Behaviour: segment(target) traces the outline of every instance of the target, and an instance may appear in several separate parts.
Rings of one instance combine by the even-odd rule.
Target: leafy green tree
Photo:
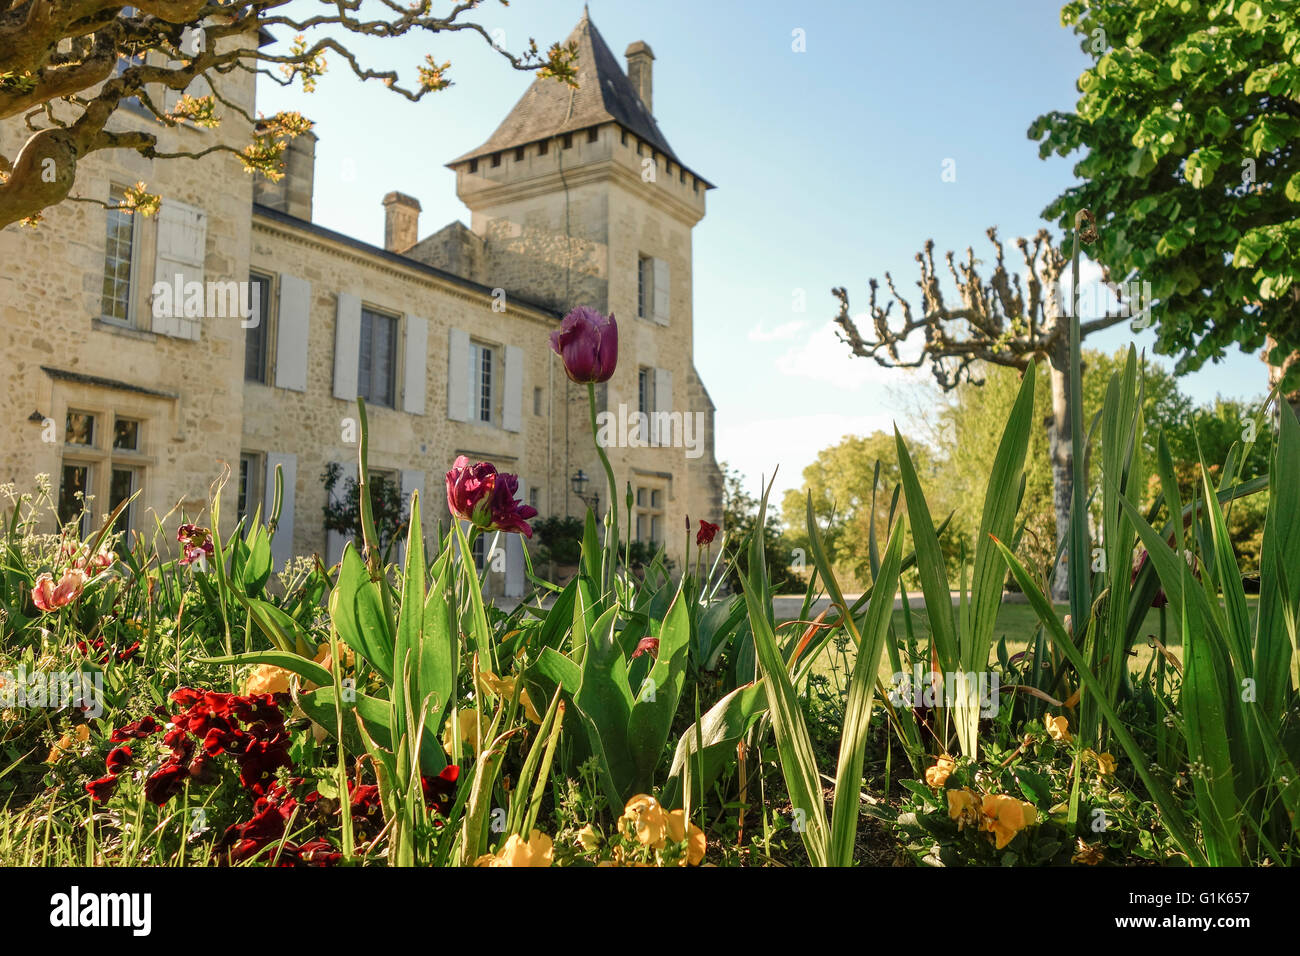
[[[745,490],[744,479],[740,472],[724,462],[720,464],[724,477],[723,502],[723,524],[727,537],[730,564],[727,573],[727,580],[732,589],[738,591],[742,578],[748,571],[747,543],[758,527],[759,499]],[[797,564],[795,552],[783,537],[781,519],[769,508],[767,521],[762,530],[766,564],[775,593],[801,586],[792,566]]]
[[[873,520],[881,547],[888,534],[889,511],[893,490],[901,483],[894,436],[881,430],[866,436],[847,436],[838,444],[822,450],[815,461],[804,469],[802,488],[785,492],[781,512],[788,526],[784,537],[789,546],[807,553],[806,500],[810,493],[825,545],[834,564],[864,585],[871,580],[869,536]],[[947,510],[932,496],[941,495],[946,499],[947,475],[938,475],[928,446],[909,441],[909,447],[934,511]],[[880,478],[873,511],[872,489],[877,461],[880,465]]]
[[[1040,142],[1040,155],[1083,153],[1074,171],[1084,182],[1063,192],[1044,212],[1070,234],[1076,211],[1088,207],[1098,219],[1099,240],[1088,251],[1112,276],[1150,282],[1159,352],[1178,357],[1178,373],[1221,358],[1233,342],[1249,352],[1266,346],[1271,385],[1282,379],[1293,404],[1300,402],[1300,148],[1300,17],[1291,0],[1195,0],[1128,2],[1076,0],[1063,6],[1062,21],[1082,37],[1082,48],[1097,59],[1077,81],[1081,96],[1073,113],[1051,112],[1033,122],[1028,135]]]

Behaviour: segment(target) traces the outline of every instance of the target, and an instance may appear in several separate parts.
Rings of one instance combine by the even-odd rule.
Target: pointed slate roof
[[[577,45],[578,90],[552,79],[537,78],[488,140],[483,144],[452,161],[448,166],[455,166],[472,159],[609,122],[617,123],[678,164],[683,166],[588,14],[584,14],[566,42]]]

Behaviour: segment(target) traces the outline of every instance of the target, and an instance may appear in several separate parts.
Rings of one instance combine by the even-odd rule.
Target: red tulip
[[[647,637],[640,640],[632,656],[633,660],[648,651],[652,657],[657,658],[660,640],[652,637]]]
[[[700,526],[696,536],[696,540],[697,546],[701,547],[711,544],[720,528],[719,524],[713,524],[700,518],[699,524]]]
[[[567,376],[577,384],[599,383],[608,381],[615,371],[618,357],[618,333],[614,315],[606,316],[591,307],[579,306],[570,311],[563,320],[560,328],[552,332],[550,339],[552,349],[561,356]]]
[[[514,499],[518,489],[518,477],[512,474],[499,473],[491,463],[483,462],[471,465],[467,456],[459,456],[446,476],[447,497],[449,509],[456,518],[467,521],[481,530],[515,532],[531,538],[532,530],[526,520],[539,514],[536,509]]]

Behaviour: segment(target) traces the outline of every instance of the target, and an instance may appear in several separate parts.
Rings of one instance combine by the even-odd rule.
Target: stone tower
[[[568,39],[578,47],[577,87],[538,78],[485,143],[447,164],[456,172],[458,195],[473,214],[469,230],[456,222],[410,248],[405,255],[463,274],[492,288],[517,290],[562,312],[581,304],[614,313],[620,325],[620,363],[614,378],[599,390],[599,403],[612,414],[661,411],[681,414],[681,433],[661,436],[642,433],[609,449],[620,483],[630,482],[634,490],[634,531],[644,540],[663,543],[680,565],[686,517],[720,521],[722,480],[713,453],[713,406],[693,364],[692,228],[704,216],[706,192],[713,186],[684,164],[668,143],[650,109],[654,55],[643,41],[628,46],[626,74],[586,12]],[[569,488],[569,477],[581,468],[605,504],[608,494],[589,436],[585,389],[573,387],[552,414],[563,421],[565,474],[554,476],[553,487]],[[564,502],[551,501],[553,513],[581,514],[582,504],[566,491]],[[618,505],[623,519],[625,487],[618,489]]]

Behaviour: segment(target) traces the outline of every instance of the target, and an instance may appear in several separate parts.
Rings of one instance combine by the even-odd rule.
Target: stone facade
[[[97,521],[107,514],[117,473],[130,469],[142,493],[129,520],[134,531],[151,534],[157,516],[170,537],[181,517],[200,519],[209,487],[226,463],[232,471],[227,493],[248,512],[270,503],[277,466],[286,483],[276,557],[315,553],[334,561],[343,542],[325,531],[323,473],[333,462],[347,478],[356,471],[356,395],[368,394],[369,466],[400,483],[405,498],[420,489],[426,528],[447,520],[442,475],[460,453],[521,475],[521,496],[545,515],[582,515],[585,505],[571,490],[571,477],[581,469],[604,507],[609,495],[591,440],[585,389],[571,384],[547,340],[566,310],[581,303],[617,315],[620,327],[620,363],[613,380],[598,389],[599,404],[618,424],[642,409],[662,412],[661,422],[617,434],[609,450],[619,480],[635,488],[634,534],[681,556],[687,517],[720,520],[722,479],[713,453],[713,405],[693,366],[691,232],[705,211],[706,183],[616,117],[595,115],[589,127],[455,162],[458,194],[472,211],[470,227],[455,222],[418,241],[419,199],[391,192],[384,201],[386,249],[370,245],[311,223],[314,136],[295,147],[281,183],[254,182],[229,155],[154,164],[127,153],[92,157],[79,169],[78,192],[107,200],[111,188],[144,180],[172,213],[131,223],[130,316],[104,319],[105,262],[114,254],[111,213],[96,205],[64,202],[35,230],[11,227],[0,233],[0,255],[25,267],[7,271],[0,292],[0,331],[12,384],[0,401],[9,432],[0,453],[3,476],[25,486],[37,472],[50,473],[56,497],[68,466],[85,467]],[[156,319],[149,291],[174,261],[185,279],[246,281],[255,319],[209,314]],[[495,593],[521,591],[523,567],[518,536],[510,536],[490,579]],[[96,416],[90,445],[71,444],[65,431],[69,411]],[[116,420],[140,423],[136,449],[114,448]],[[184,140],[219,134],[184,128],[166,134]],[[20,134],[13,124],[0,124],[6,147]],[[585,42],[604,44],[584,17]],[[251,83],[237,91],[253,113]],[[199,235],[201,259],[183,241]],[[660,447],[629,447],[661,436]]]

